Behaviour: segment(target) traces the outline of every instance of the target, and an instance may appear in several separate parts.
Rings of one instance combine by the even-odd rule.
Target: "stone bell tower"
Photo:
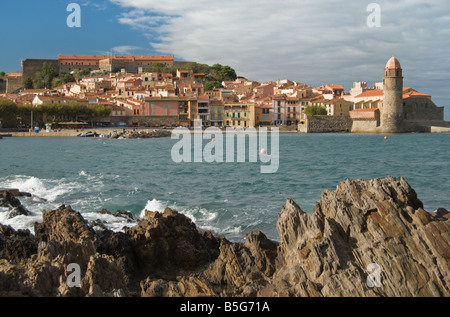
[[[383,104],[380,115],[381,115],[381,131],[387,133],[393,133],[402,132],[403,110],[403,79],[401,66],[398,60],[393,56],[386,64],[383,80]]]

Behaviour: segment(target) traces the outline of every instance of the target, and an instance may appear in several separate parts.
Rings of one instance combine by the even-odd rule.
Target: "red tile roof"
[[[120,60],[127,60],[132,61],[133,59],[137,61],[174,61],[174,56],[137,56],[117,55],[58,55],[58,60],[93,60],[97,61],[106,59],[110,58]]]

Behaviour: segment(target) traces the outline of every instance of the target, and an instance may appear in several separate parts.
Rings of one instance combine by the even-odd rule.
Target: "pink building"
[[[146,107],[145,106],[144,115],[149,116],[178,116],[179,114],[180,101],[178,97],[148,97],[144,99]]]
[[[255,87],[253,90],[255,96],[261,98],[265,98],[273,95],[274,93],[274,89],[275,87],[271,84],[262,84],[262,85]]]

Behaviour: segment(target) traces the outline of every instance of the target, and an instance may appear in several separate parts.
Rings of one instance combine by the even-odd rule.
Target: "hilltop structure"
[[[354,109],[350,113],[350,117],[353,119],[352,132],[365,133],[391,133],[414,132],[428,132],[434,127],[448,127],[448,123],[444,121],[444,107],[438,107],[431,99],[431,95],[420,93],[413,89],[403,87],[403,70],[397,58],[393,57],[387,63],[384,71],[383,84],[382,82],[383,89],[368,90],[355,97]]]
[[[27,59],[22,61],[22,78],[24,79],[29,78],[34,79],[37,74],[42,71],[44,63],[53,65],[58,72],[62,71],[68,73],[69,73],[75,70],[82,71],[99,71],[116,72],[123,71],[129,73],[138,73],[139,71],[149,67],[154,63],[160,63],[170,67],[174,64],[174,56],[134,56],[112,55],[58,55],[58,59]]]

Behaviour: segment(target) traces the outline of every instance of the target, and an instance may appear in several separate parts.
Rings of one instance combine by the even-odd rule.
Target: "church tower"
[[[393,56],[386,64],[383,80],[383,105],[381,111],[381,126],[382,132],[391,133],[402,132],[403,110],[403,79],[401,66],[398,60]]]

